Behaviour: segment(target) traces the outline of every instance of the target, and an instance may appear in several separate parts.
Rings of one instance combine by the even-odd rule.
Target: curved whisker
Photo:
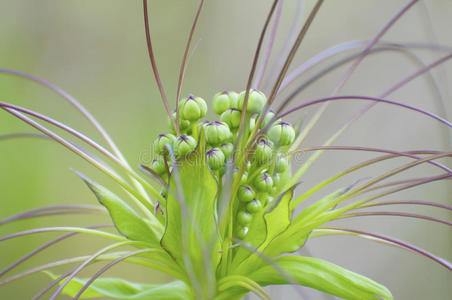
[[[37,216],[42,216],[64,214],[68,214],[75,213],[73,214],[94,213],[105,213],[106,209],[100,206],[90,205],[58,205],[54,206],[50,206],[29,210],[19,214],[0,220],[0,226],[14,221]]]
[[[4,269],[0,271],[0,277],[4,276],[6,274],[15,268],[35,255],[52,246],[62,241],[75,235],[79,234],[79,232],[73,232],[61,236],[45,244],[22,257]],[[113,224],[103,224],[99,225],[95,225],[87,227],[89,229],[95,229],[105,227],[113,227]]]
[[[185,74],[187,63],[188,56],[192,40],[199,18],[202,9],[204,5],[205,0],[201,0],[193,22],[192,27],[190,31],[187,43],[185,49],[180,69],[178,84],[177,88],[176,105],[176,125],[175,129],[178,136],[179,134],[180,129],[179,127],[180,123],[179,116],[179,103],[180,99],[183,80]]]
[[[422,159],[414,154],[436,154],[445,153],[440,151],[426,150],[418,150],[401,152],[387,149],[366,147],[354,146],[316,146],[312,147],[307,147],[287,153],[291,155],[296,153],[300,153],[321,150],[342,150],[346,151],[351,150],[357,151],[385,153],[392,154],[396,156],[407,157],[415,159]],[[429,161],[429,163],[449,173],[452,173],[452,170],[445,166],[441,164],[434,161]]]
[[[266,69],[268,65],[269,58],[272,51],[276,35],[278,29],[283,8],[284,4],[284,0],[280,0],[275,16],[275,20],[274,20],[266,46],[264,51],[264,55],[261,63],[257,72],[255,81],[254,85],[255,89],[259,90]]]
[[[4,68],[0,68],[0,73],[18,76],[35,82],[43,86],[52,90],[61,96],[71,104],[88,120],[107,143],[113,152],[119,160],[123,162],[126,167],[130,169],[130,165],[129,164],[113,140],[107,132],[92,114],[78,101],[68,93],[59,87],[43,79],[33,75],[18,71]],[[143,189],[143,187],[133,179],[132,180],[134,184],[143,196],[143,197],[147,197],[147,195]]]
[[[310,59],[298,67],[290,74],[286,77],[281,86],[280,91],[284,90],[286,88],[296,79],[315,66],[327,59],[349,50],[367,45],[371,41],[365,40],[353,40],[336,45],[323,51]],[[388,51],[397,51],[407,55],[418,63],[423,65],[422,60],[410,50],[417,49],[426,49],[435,51],[452,52],[452,48],[447,46],[433,44],[399,43],[383,41],[379,41],[371,50],[370,48],[368,55]],[[291,93],[291,96],[287,97],[283,104],[285,106],[298,94],[314,81],[322,77],[326,74],[349,62],[350,62],[361,56],[362,51],[349,55],[316,74],[302,85],[297,88],[295,92]]]
[[[332,95],[336,95],[341,89],[345,84],[359,65],[364,59],[368,54],[370,50],[374,47],[387,31],[400,19],[402,15],[406,13],[412,6],[418,2],[418,0],[411,0],[408,4],[401,9],[383,28],[366,47],[362,52],[360,56],[357,60],[355,60],[341,80],[335,88],[332,93]]]
[[[45,293],[51,289],[65,278],[71,274],[76,268],[77,267],[75,267],[61,274],[61,275],[46,286],[35,295],[33,297],[31,300],[37,300],[42,297]]]
[[[402,241],[397,239],[392,238],[384,235],[376,234],[359,230],[353,229],[344,228],[336,227],[321,227],[320,229],[334,230],[340,232],[348,232],[353,235],[357,234],[358,235],[362,235],[386,241],[392,244],[399,246],[404,249],[413,251],[426,257],[430,259],[443,266],[452,272],[452,264],[449,262],[441,258],[436,256],[429,252],[423,249]]]
[[[113,244],[103,248],[97,252],[92,255],[75,269],[66,279],[52,295],[49,299],[50,300],[55,300],[56,298],[76,275],[83,269],[90,264],[96,260],[96,258],[105,253],[113,249],[124,246],[128,245],[137,244],[146,244],[141,242],[133,241],[124,241],[126,242],[121,242]]]
[[[53,140],[51,138],[44,134],[35,133],[27,132],[22,132],[18,133],[4,134],[0,135],[0,141],[3,140],[5,140],[17,138],[24,138],[28,137],[37,138],[41,138],[49,140]]]
[[[271,19],[274,13],[279,2],[279,0],[274,0],[270,10],[268,14],[261,32],[258,42],[254,56],[246,87],[244,100],[243,102],[243,106],[241,114],[238,137],[235,143],[239,143],[243,134],[246,114],[247,104],[248,106],[249,95],[252,84],[257,66],[258,61],[260,54],[265,35]]]
[[[286,111],[275,117],[274,119],[282,118],[292,113],[302,109],[316,104],[328,102],[357,100],[362,101],[372,101],[380,103],[384,103],[397,106],[420,113],[436,120],[452,128],[452,123],[434,114],[416,107],[401,103],[381,98],[376,97],[364,96],[356,96],[352,95],[350,96],[341,96],[327,97],[314,100],[308,102],[297,106]],[[268,124],[261,130],[264,132],[268,129]]]
[[[5,109],[11,113],[11,110],[24,113],[32,116],[42,120],[63,130],[78,138],[94,148],[104,155],[110,159],[129,174],[137,180],[142,184],[148,188],[152,188],[132,170],[129,166],[119,159],[112,154],[103,147],[85,135],[72,128],[67,125],[53,119],[49,117],[25,108],[3,102],[0,102],[0,107]]]
[[[149,24],[148,7],[147,0],[143,0],[143,6],[144,20],[146,39],[149,57],[150,59],[152,68],[157,85],[162,98],[163,103],[172,124],[176,130],[178,129],[170,108],[160,77],[156,63],[151,40]]]
[[[422,183],[431,179],[435,179],[438,177],[436,176],[426,176],[422,177],[412,178],[408,179],[398,180],[386,183],[380,185],[376,185],[365,189],[364,188],[363,193],[367,193],[373,191],[386,188],[388,187],[400,185],[405,184],[411,184]],[[443,179],[451,179],[451,177],[447,176]]]
[[[452,226],[452,222],[432,217],[419,214],[407,213],[403,212],[381,211],[376,211],[374,212],[357,212],[345,214],[342,215],[337,217],[336,219],[341,219],[357,217],[368,216],[395,216],[413,218],[418,219],[422,219],[451,226]]]
[[[303,297],[303,293],[301,292],[300,287],[297,283],[297,282],[291,275],[286,272],[277,264],[275,262],[271,257],[269,257],[255,248],[251,245],[241,240],[237,239],[234,238],[233,240],[236,246],[240,246],[257,255],[262,259],[264,260],[276,270],[282,276],[290,283],[292,284],[298,294]]]
[[[419,205],[435,207],[444,209],[452,211],[452,206],[434,202],[422,201],[414,200],[410,201],[408,200],[406,201],[394,201],[376,202],[368,203],[364,205],[362,205],[358,208],[364,208],[380,206],[393,205]]]
[[[141,193],[136,191],[115,172],[96,159],[91,156],[72,143],[38,123],[12,108],[2,107],[2,108],[20,119],[35,128],[49,136],[76,154],[80,156],[89,162],[107,175],[123,187],[127,191],[134,196],[133,199],[142,210],[151,220],[155,218],[150,212],[153,210],[153,203]],[[149,191],[151,191],[158,200],[162,197],[152,186],[140,177],[134,175],[136,174],[133,170],[125,169],[127,171],[147,187]]]
[[[69,264],[77,263],[85,261],[87,259],[89,259],[90,255],[84,255],[86,256],[81,256],[69,258],[51,262],[46,264],[42,265],[29,269],[0,281],[0,286],[1,286],[19,279],[33,274],[53,268]],[[108,254],[105,254],[97,258],[98,261],[110,261],[124,254],[124,251],[120,252],[116,252]]]
[[[142,249],[136,251],[130,252],[120,257],[119,257],[108,264],[101,269],[93,276],[88,280],[73,299],[74,300],[78,300],[84,291],[100,276],[109,269],[117,264],[130,257],[143,253],[155,251],[155,249]]]
[[[33,229],[14,233],[6,236],[0,237],[0,242],[15,238],[34,234],[38,233],[55,232],[76,232],[95,235],[102,237],[108,238],[113,240],[122,241],[126,240],[124,237],[102,231],[87,228],[79,227],[42,227],[44,228]],[[100,226],[105,227],[109,227],[114,225],[111,224],[101,224]]]
[[[78,257],[69,258],[65,259],[56,261],[32,268],[22,272],[14,275],[1,281],[0,282],[0,286],[1,286],[14,281],[32,274],[36,273],[56,267],[68,264],[76,263],[84,260],[90,257],[88,256],[80,256]]]

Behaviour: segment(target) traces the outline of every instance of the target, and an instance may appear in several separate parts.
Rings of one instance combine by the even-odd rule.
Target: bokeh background
[[[99,0],[95,1],[19,0],[0,0],[0,67],[24,71],[53,82],[74,96],[94,114],[112,136],[132,165],[149,162],[152,141],[159,133],[167,131],[166,115],[153,79],[145,44],[141,1]],[[87,163],[53,141],[30,139],[0,140],[0,219],[40,206],[72,203],[95,204],[97,200],[71,170],[76,169],[116,191],[115,185]],[[201,40],[188,68],[183,87],[183,94],[193,93],[209,100],[219,90],[244,90],[260,29],[272,0],[209,0],[204,9],[194,41]],[[351,237],[330,237],[311,240],[302,252],[329,260],[374,279],[390,288],[396,299],[448,299],[452,293],[452,273],[421,256],[398,249]],[[293,65],[298,65],[323,50],[344,41],[372,39],[384,25],[408,0],[326,1],[305,39]],[[429,119],[391,106],[379,105],[348,130],[335,144],[387,148],[397,150],[430,149],[448,149],[451,135],[444,127]],[[179,67],[187,37],[198,1],[169,0],[150,1],[151,29],[158,64],[168,97],[174,103]],[[452,47],[452,1],[434,0],[418,3],[384,36],[385,41],[413,43],[438,43]],[[452,234],[447,226],[418,220],[389,217],[364,217],[336,222],[337,226],[351,227],[394,236],[418,245],[448,260],[452,260]],[[82,116],[56,94],[31,82],[0,73],[0,99],[44,113],[66,123],[100,141],[100,137]],[[388,52],[369,57],[361,65],[343,89],[342,94],[376,95],[420,67],[401,53]],[[418,78],[389,98],[411,104],[442,115],[452,113],[450,61],[432,72],[440,89],[447,112],[440,111],[438,96],[426,78]],[[300,192],[337,172],[376,155],[351,152],[333,152],[325,154],[302,179]],[[106,243],[102,240],[79,235],[47,250],[20,267],[18,272],[60,258],[90,254]],[[332,104],[306,142],[306,146],[321,145],[362,103]],[[0,235],[43,226],[74,225],[80,226],[109,222],[105,217],[77,215],[33,219],[0,226]],[[59,234],[42,234],[0,243],[0,269],[4,267]],[[43,274],[35,274],[0,287],[0,299],[29,299],[50,280]],[[427,185],[387,198],[394,200],[423,200],[452,204],[450,181]],[[264,90],[268,92],[272,78],[277,73],[271,64],[278,62],[295,14],[298,0],[286,0],[274,49]],[[297,98],[297,103],[329,95],[347,69],[342,67],[316,83]],[[124,264],[111,270],[107,275],[116,275],[143,282],[164,282],[170,279],[161,274]],[[402,159],[354,173],[331,187],[328,191],[378,174],[409,161]],[[5,112],[0,110],[0,134],[32,131],[29,127]],[[432,215],[451,221],[452,215],[437,209],[397,207],[396,209]],[[427,63],[447,53],[428,50],[416,50],[416,54]],[[275,298],[299,299],[290,287],[272,289]],[[407,172],[405,176],[412,177],[437,174],[437,170],[429,166]],[[306,288],[307,299],[333,299]],[[309,108],[290,120],[309,119],[315,110]],[[305,1],[304,19],[315,1]],[[294,87],[313,75],[318,68],[301,77]],[[93,265],[83,275],[92,274],[100,265]],[[323,68],[343,56],[324,62]],[[296,163],[301,164],[307,157],[302,155]]]

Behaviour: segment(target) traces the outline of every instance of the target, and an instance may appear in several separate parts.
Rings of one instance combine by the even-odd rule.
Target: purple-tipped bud
[[[288,123],[284,122],[279,122],[271,127],[268,131],[267,134],[268,138],[276,145],[279,146],[287,146],[292,144],[295,138],[295,131],[293,127]]]
[[[257,177],[254,182],[254,185],[257,191],[262,192],[270,192],[272,188],[273,184],[273,180],[271,176],[267,173],[263,173],[263,174]]]
[[[222,151],[218,148],[213,148],[209,150],[208,150],[206,154],[209,167],[214,171],[218,170],[222,167],[224,166],[225,158],[225,157]]]
[[[238,199],[243,202],[248,202],[252,201],[255,197],[255,195],[256,195],[254,191],[250,186],[246,185],[241,185],[238,192]]]
[[[179,104],[179,112],[182,119],[192,121],[196,121],[202,118],[206,115],[207,111],[207,105],[203,99],[199,97],[194,97],[191,95],[187,96],[189,97],[183,99]]]
[[[211,122],[205,126],[205,131],[206,135],[207,143],[213,146],[221,145],[222,144],[230,141],[232,137],[232,134],[228,126],[224,122],[214,121],[215,122]]]
[[[167,153],[167,146],[168,144],[171,148],[174,147],[174,142],[176,141],[176,137],[174,135],[170,134],[160,134],[154,142],[154,151],[158,154],[162,154]]]
[[[188,155],[192,152],[193,152],[197,145],[196,141],[193,137],[185,135],[180,135],[176,140],[174,144],[175,152],[176,157],[179,158],[184,157]]]

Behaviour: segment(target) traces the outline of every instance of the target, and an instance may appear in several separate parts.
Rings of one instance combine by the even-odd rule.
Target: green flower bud
[[[218,115],[220,115],[232,106],[232,101],[233,101],[229,95],[229,92],[225,91],[224,92],[218,93],[213,97],[213,108],[214,112]]]
[[[246,211],[240,211],[237,216],[238,223],[245,226],[251,223],[252,219],[252,215]]]
[[[240,124],[241,116],[241,111],[235,108],[230,108],[221,114],[220,120],[224,122],[228,125],[231,130],[235,130],[239,128]]]
[[[209,124],[205,125],[205,128],[207,143],[213,146],[219,145],[229,141],[232,137],[232,134],[229,128],[226,124],[227,123],[221,122],[216,121],[214,122],[210,122]]]
[[[181,118],[179,123],[180,131],[186,131],[190,126],[190,121],[186,120],[185,120]],[[168,125],[170,129],[174,132],[175,132],[175,130],[170,118],[168,116]],[[172,114],[175,121],[176,121],[176,112],[175,112]]]
[[[247,211],[252,214],[259,212],[262,208],[262,203],[258,200],[256,199],[249,202],[246,207]]]
[[[164,161],[163,158],[157,158],[159,159],[154,159],[150,165],[150,169],[154,171],[156,173],[161,176],[162,175],[166,173],[166,166]]]
[[[255,197],[255,193],[253,189],[250,186],[246,185],[241,185],[238,192],[238,199],[243,202],[248,202],[252,201]]]
[[[273,184],[273,180],[271,176],[267,173],[263,173],[263,174],[257,177],[254,182],[254,185],[257,191],[262,192],[270,192],[272,188]]]
[[[209,150],[208,150],[206,154],[209,167],[213,170],[215,171],[219,169],[224,166],[225,158],[225,156],[222,151],[218,148],[213,148]]]
[[[239,230],[237,235],[238,237],[239,238],[243,240],[246,236],[249,230],[249,228],[248,227],[244,227]]]
[[[282,121],[272,126],[267,133],[268,138],[276,145],[281,146],[287,146],[292,144],[295,138],[295,131],[293,127],[288,123]]]
[[[182,135],[178,137],[174,143],[175,153],[176,157],[178,158],[186,156],[193,152],[197,145],[196,141],[193,137],[185,135]]]
[[[224,155],[226,159],[232,156],[233,155],[234,147],[232,143],[223,143],[220,148]]]
[[[264,107],[267,100],[266,96],[261,92],[256,90],[251,90],[249,93],[247,108],[247,113],[252,114],[257,114],[261,113]],[[246,91],[244,91],[240,93],[238,103],[238,108],[242,110],[243,108],[244,101],[245,99]]]
[[[229,91],[228,94],[229,97],[231,101],[231,106],[229,107],[234,108],[238,108],[238,106],[239,94],[233,91]]]
[[[270,143],[264,139],[261,139],[258,143],[255,150],[253,157],[253,162],[257,163],[257,165],[261,165],[266,163],[271,160],[273,155],[273,151],[272,147]]]
[[[162,154],[167,153],[167,150],[166,145],[168,145],[173,148],[176,138],[174,135],[170,134],[160,134],[154,142],[154,151],[158,154]]]
[[[278,173],[282,173],[286,171],[289,165],[288,158],[280,155],[278,155],[278,157],[275,163],[275,172]]]
[[[179,111],[181,118],[187,120],[192,121],[196,121],[200,119],[206,115],[207,111],[207,105],[203,99],[199,97],[194,97],[190,95],[186,98],[181,100],[179,104]]]

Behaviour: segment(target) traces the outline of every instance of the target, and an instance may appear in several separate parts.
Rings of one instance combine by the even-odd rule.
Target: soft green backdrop
[[[81,101],[102,123],[134,166],[149,160],[150,144],[158,133],[166,131],[166,117],[152,75],[145,46],[141,1],[99,0],[95,1],[21,0],[0,0],[0,67],[28,72],[53,82]],[[207,0],[194,41],[202,40],[188,67],[182,94],[193,93],[209,100],[216,91],[244,89],[260,29],[272,0]],[[109,186],[114,185],[86,163],[56,143],[33,139],[0,140],[0,218],[45,205],[77,203],[96,204],[95,198],[69,169],[74,168]],[[414,254],[352,238],[340,237],[314,240],[308,245],[311,253],[367,275],[389,287],[397,299],[446,299],[452,292],[452,275],[442,267]],[[296,65],[322,50],[341,42],[358,39],[371,39],[406,1],[363,1],[326,1],[304,42],[296,60]],[[340,138],[336,144],[384,147],[400,150],[419,149],[443,149],[447,146],[444,128],[415,114],[386,106],[376,108]],[[161,74],[169,99],[174,102],[178,71],[187,36],[198,1],[176,0],[150,1],[152,35]],[[416,42],[438,42],[451,46],[452,2],[445,0],[424,1],[412,9],[384,38],[389,41]],[[39,111],[66,123],[99,140],[99,136],[75,110],[55,94],[35,84],[18,78],[0,74],[0,101],[7,101]],[[450,228],[438,224],[395,218],[370,217],[338,223],[396,236],[415,243],[447,259],[452,260],[452,241]],[[365,60],[342,93],[376,95],[416,69],[412,62],[399,54],[384,54]],[[337,152],[325,154],[303,180],[303,189],[371,155]],[[104,242],[80,236],[43,252],[19,270],[60,258],[91,253]],[[106,218],[81,216],[71,217],[63,216],[24,221],[0,227],[0,236],[25,229],[54,225],[83,225],[107,222]],[[359,105],[355,104],[333,105],[308,141],[308,145],[320,145]],[[4,267],[57,234],[42,234],[0,243],[0,268]],[[391,97],[438,113],[435,97],[425,80],[419,79]],[[49,281],[44,275],[37,274],[0,288],[0,299],[28,299]],[[419,188],[391,199],[412,200],[421,199],[452,204],[450,183],[441,183]],[[306,91],[297,101],[302,101],[328,95],[346,69],[342,68]],[[110,273],[145,282],[163,282],[169,278],[142,269],[123,265],[114,269]],[[276,61],[295,12],[295,0],[287,0],[272,61]],[[434,72],[442,89],[448,112],[452,113],[450,98],[451,62]],[[0,110],[0,134],[30,131],[29,127]],[[341,183],[345,185],[395,166],[387,163],[382,167],[353,175]],[[431,214],[451,221],[451,215],[436,210],[416,208],[411,210]],[[439,54],[420,50],[419,55],[427,62],[433,61]],[[291,288],[272,290],[277,300],[282,294],[291,295]],[[411,176],[428,175],[432,168],[425,167],[422,173],[411,172]],[[318,293],[306,292],[312,297],[321,299]],[[303,117],[308,118],[312,110],[307,110]],[[306,1],[308,9],[315,1]]]

